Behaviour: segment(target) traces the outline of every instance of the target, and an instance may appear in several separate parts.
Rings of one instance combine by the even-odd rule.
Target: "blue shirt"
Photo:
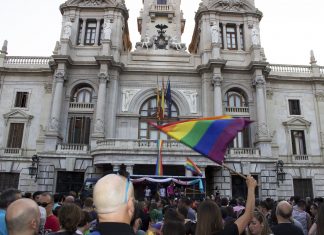
[[[0,210],[0,235],[6,235],[8,234],[5,220],[6,211],[1,209]]]

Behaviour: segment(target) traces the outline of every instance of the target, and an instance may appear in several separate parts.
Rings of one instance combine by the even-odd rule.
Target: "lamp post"
[[[286,173],[285,173],[283,168],[284,164],[285,163],[281,160],[279,160],[276,162],[276,166],[277,180],[277,184],[279,187],[279,182],[280,180],[282,184],[285,179],[285,177]]]
[[[28,166],[29,174],[31,177],[31,179],[34,175],[35,177],[35,181],[33,182],[37,182],[38,176],[38,170],[40,159],[41,158],[37,156],[39,155],[33,155],[32,158],[32,164],[29,168]]]

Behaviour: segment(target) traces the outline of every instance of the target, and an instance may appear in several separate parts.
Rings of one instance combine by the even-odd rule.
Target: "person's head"
[[[39,202],[40,196],[43,192],[41,191],[37,191],[35,192],[34,192],[32,196],[33,200],[37,203]]]
[[[320,223],[323,221],[324,221],[324,203],[321,203],[318,208],[318,214],[317,221],[322,221],[317,223],[317,233],[315,234],[319,235],[323,235],[324,233],[324,223]]]
[[[221,198],[221,206],[228,206],[229,202],[228,198],[224,197],[225,198]]]
[[[164,216],[164,220],[166,224],[169,221],[178,221],[184,223],[184,221],[186,217],[187,216],[185,216],[181,214],[174,208],[169,208],[165,211]]]
[[[276,208],[276,214],[278,221],[278,223],[281,223],[289,221],[292,214],[293,209],[291,205],[287,202],[286,201],[282,201],[280,202],[279,202]]]
[[[129,224],[132,218],[134,211],[134,189],[132,183],[126,178],[122,176],[114,174],[109,174],[100,179],[96,184],[93,193],[94,203],[98,216],[100,222],[123,222]]]
[[[93,201],[92,197],[87,197],[84,201],[84,208],[92,209],[93,207]]]
[[[25,192],[23,196],[25,198],[33,199],[32,198],[32,193],[30,192]]]
[[[210,234],[219,232],[223,227],[223,225],[221,213],[220,209],[216,203],[214,201],[210,200],[206,200],[199,205],[198,210],[197,216],[196,233],[194,234]]]
[[[169,221],[165,223],[164,224],[162,228],[162,234],[165,235],[184,235],[186,234],[185,227],[184,223],[176,220],[177,221]]]
[[[251,235],[267,235],[271,233],[270,228],[265,217],[261,212],[255,211],[251,220],[249,224],[249,231]]]
[[[271,206],[268,201],[261,201],[258,207],[261,212],[265,215],[267,215],[271,209]]]
[[[81,211],[81,216],[78,226],[78,230],[82,231],[83,233],[88,230],[89,230],[91,221],[92,221],[92,217],[91,217],[90,213],[84,210]]]
[[[38,204],[46,209],[46,213],[48,217],[50,215],[52,214],[53,204],[53,198],[51,194],[52,193],[47,192],[43,192],[40,196],[39,199]]]
[[[65,199],[63,203],[74,203],[75,199],[74,196],[68,195],[70,196],[65,197]]]
[[[310,212],[313,217],[316,217],[318,213],[318,205],[316,203],[312,203],[310,207]]]
[[[38,234],[40,222],[40,213],[37,203],[32,200],[27,198],[23,198],[15,201],[10,204],[7,209],[6,216],[6,220],[8,231],[10,235],[16,235],[23,234],[34,235]]]
[[[60,209],[58,215],[59,222],[61,226],[61,228],[69,232],[75,232],[80,221],[81,217],[81,211],[80,207],[79,207],[73,203],[64,203],[62,207]]]
[[[305,211],[306,209],[306,201],[302,199],[300,199],[297,203],[298,208],[300,208],[300,209]]]
[[[22,197],[21,192],[20,190],[12,188],[9,188],[1,193],[0,198],[0,207],[1,209],[5,209],[13,202],[18,199]]]
[[[184,216],[184,218],[186,218],[188,214],[188,208],[186,206],[182,205],[178,205],[177,210],[180,214]]]

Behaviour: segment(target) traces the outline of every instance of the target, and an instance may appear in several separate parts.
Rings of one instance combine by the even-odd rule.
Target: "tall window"
[[[90,87],[86,86],[82,86],[75,89],[74,93],[71,100],[72,102],[83,103],[91,103],[92,101],[93,94],[94,90]]]
[[[95,43],[96,31],[97,22],[92,20],[91,21],[87,21],[86,26],[86,27],[85,44],[88,45],[93,45]]]
[[[101,45],[101,42],[104,38],[104,32],[103,34],[104,27],[103,29],[104,24],[104,20],[101,20],[100,23],[100,29],[99,36],[99,40],[98,44]]]
[[[240,29],[239,27],[240,33],[240,38],[241,48],[240,49],[244,50],[244,38],[243,25],[240,25]]]
[[[15,107],[24,108],[28,107],[27,106],[28,94],[28,92],[17,92],[16,94],[15,103]]]
[[[223,24],[220,23],[219,26],[219,28],[221,40],[220,39],[221,44],[221,48],[224,49],[224,45],[223,30]]]
[[[293,179],[294,191],[294,195],[297,195],[302,198],[306,198],[308,197],[313,198],[314,195],[313,194],[312,179]]]
[[[80,45],[81,44],[82,36],[83,22],[82,18],[81,20],[80,18],[79,25],[78,37],[77,44]]]
[[[301,115],[300,105],[300,101],[298,100],[288,100],[289,106],[289,111],[290,115]]]
[[[249,148],[250,146],[250,131],[249,127],[247,127],[242,131],[238,132],[237,136],[235,138],[229,146],[231,147],[229,148]]]
[[[231,90],[227,92],[225,96],[225,102],[227,107],[247,107],[248,105],[246,100],[247,100],[244,95],[242,91],[238,90]]]
[[[168,118],[168,111],[169,113],[166,103],[165,106],[165,117],[163,120],[159,121],[157,120],[157,102],[156,98],[151,98],[144,103],[141,108],[140,111],[139,132],[139,139],[151,139],[155,140],[159,138],[162,139],[168,139],[168,138],[164,133],[160,132],[155,128],[149,125],[148,126],[148,121],[156,122],[158,121],[160,125],[161,124],[170,122],[178,120],[178,110],[175,104],[173,103],[172,102],[171,111],[171,116],[172,117]]]
[[[291,132],[292,146],[293,154],[296,155],[305,155],[307,154],[306,149],[306,145],[305,140],[304,131],[296,130],[292,130]]]
[[[166,5],[167,4],[167,0],[157,0],[157,4],[160,5]]]
[[[90,130],[91,123],[91,119],[92,118],[83,116],[83,117],[74,116],[70,118],[69,133],[69,143],[74,144],[89,144]]]
[[[22,144],[23,135],[24,127],[24,123],[11,123],[10,125],[8,138],[7,145],[8,148],[21,148]]]
[[[236,29],[235,25],[227,25],[226,30],[227,46],[228,49],[233,49],[231,50],[237,49],[237,42],[236,33]]]

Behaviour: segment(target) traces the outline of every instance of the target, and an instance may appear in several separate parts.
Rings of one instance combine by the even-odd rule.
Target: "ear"
[[[34,230],[38,229],[38,225],[36,220],[34,219],[32,219],[30,223],[30,227]]]

